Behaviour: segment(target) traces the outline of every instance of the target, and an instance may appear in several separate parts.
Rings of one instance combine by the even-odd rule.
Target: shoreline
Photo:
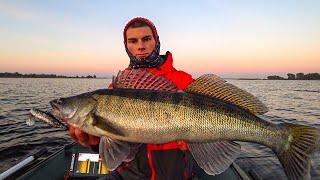
[[[0,71],[0,78],[41,78],[70,79],[112,79],[112,75],[111,77],[98,77],[95,75],[80,76],[78,75],[74,76],[70,76],[51,74],[32,74],[34,73],[28,74],[21,74],[17,72],[13,73],[7,72],[1,73]],[[318,73],[307,73],[309,74],[300,73],[294,74],[288,73],[288,78],[286,78],[279,76],[275,75],[267,76],[267,78],[259,78],[255,77],[251,78],[234,78],[232,77],[222,78],[226,80],[320,80],[320,74]]]

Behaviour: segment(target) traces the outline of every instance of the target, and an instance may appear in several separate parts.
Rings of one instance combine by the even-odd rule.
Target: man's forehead
[[[153,34],[151,28],[148,26],[142,26],[144,27],[140,27],[128,28],[126,32],[127,39],[132,38],[142,38],[146,36],[153,36]]]

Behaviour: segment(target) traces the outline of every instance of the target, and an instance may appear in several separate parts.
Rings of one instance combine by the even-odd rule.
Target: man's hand
[[[87,147],[91,147],[99,144],[100,140],[100,137],[97,137],[86,133],[81,130],[82,129],[75,128],[69,125],[68,131],[70,136],[71,136],[74,141],[82,145],[83,146]]]

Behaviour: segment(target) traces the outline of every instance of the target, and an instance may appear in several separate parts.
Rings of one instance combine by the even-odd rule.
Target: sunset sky
[[[264,77],[275,74],[284,76],[288,72],[294,73],[301,72],[320,72],[320,1],[314,0],[267,0],[263,1],[247,0],[220,1],[216,0],[171,1],[167,0],[157,1],[144,0],[140,1],[121,1],[53,0],[49,1],[35,0],[24,1],[12,0],[1,0],[0,5],[0,72],[41,73],[52,73],[66,75],[82,75],[95,74],[101,77],[109,76],[128,66],[129,59],[124,49],[122,31],[125,24],[133,17],[140,16],[150,19],[157,27],[161,43],[161,54],[168,50],[173,53],[174,67],[196,75],[206,73],[213,73],[226,77]]]

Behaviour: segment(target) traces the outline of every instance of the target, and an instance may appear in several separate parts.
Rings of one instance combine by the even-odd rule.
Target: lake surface
[[[48,148],[49,152],[46,156],[60,148],[71,141],[67,133],[56,128],[52,128],[45,124],[40,122],[33,126],[27,126],[25,122],[28,118],[28,111],[32,108],[36,108],[46,110],[50,109],[49,101],[59,97],[65,97],[99,89],[104,88],[110,83],[111,79],[44,79],[0,78],[0,157],[1,161],[0,168],[0,173],[24,159],[28,154],[36,151],[44,147]],[[227,80],[231,83],[252,93],[268,106],[269,112],[260,117],[276,123],[288,122],[298,124],[305,124],[320,128],[320,81],[306,81],[248,80]],[[286,179],[285,175],[279,162],[270,149],[260,145],[249,143],[242,143],[242,152],[240,157],[236,160],[239,165],[251,174],[259,176],[262,179]],[[312,166],[311,173],[312,179],[320,179],[320,153],[316,153],[312,158]]]

